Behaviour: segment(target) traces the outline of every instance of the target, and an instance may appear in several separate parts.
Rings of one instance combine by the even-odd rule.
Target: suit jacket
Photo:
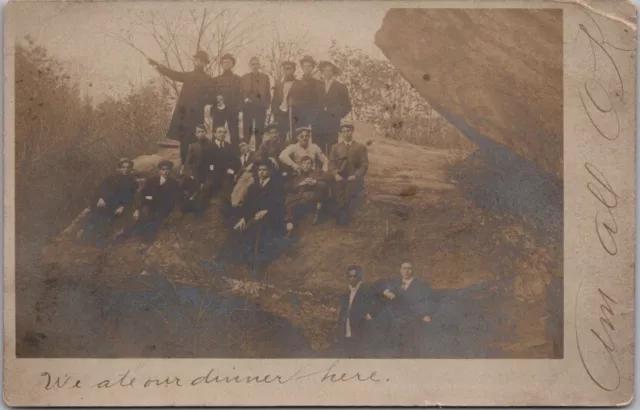
[[[374,315],[374,308],[375,301],[373,293],[369,286],[362,283],[356,293],[350,308],[349,305],[350,290],[341,295],[340,300],[340,309],[337,329],[337,333],[338,338],[344,338],[346,334],[346,322],[349,317],[352,338],[362,338],[367,323],[366,314]]]
[[[339,121],[343,118],[350,112],[352,108],[348,90],[345,85],[334,80],[327,93],[323,82],[319,87],[318,104],[319,108],[319,112],[328,118]]]
[[[241,154],[238,155],[238,160],[240,161],[241,171],[242,172],[246,171],[249,165],[255,164],[255,163],[259,161],[259,157],[257,152],[255,151],[250,151],[247,158],[243,164],[242,160],[243,162],[243,155]]]
[[[226,72],[213,79],[214,97],[208,102],[215,107],[217,104],[217,95],[222,95],[224,99],[225,110],[238,112],[242,110],[243,94],[243,90],[242,79],[237,75],[230,72]]]
[[[355,174],[356,177],[364,177],[368,169],[369,164],[368,157],[368,151],[366,145],[353,141],[349,147],[344,141],[333,145],[330,152],[329,163],[330,172],[334,174],[338,174],[345,178]]]
[[[197,181],[202,183],[211,172],[212,174],[211,165],[213,165],[212,148],[212,144],[209,140],[205,140],[203,143],[199,141],[189,145],[188,153],[185,162],[185,171],[186,175],[193,175]]]
[[[271,177],[270,181],[263,187],[261,185],[257,177],[254,183],[249,187],[246,199],[243,204],[242,215],[248,223],[253,220],[256,213],[262,210],[268,210],[267,214],[264,218],[265,226],[276,231],[282,231],[284,228],[284,191],[282,183],[278,178]]]
[[[317,109],[319,101],[320,92],[321,92],[320,88],[325,86],[323,82],[310,76],[304,76],[299,80],[295,81],[290,94],[299,104],[310,108]]]
[[[117,173],[108,177],[100,184],[92,201],[90,209],[95,210],[97,206],[97,202],[101,197],[106,205],[105,210],[112,214],[115,210],[121,206],[127,206],[133,204],[137,190],[138,185],[133,175],[125,175]]]
[[[180,198],[180,192],[179,183],[173,177],[169,176],[166,180],[164,184],[160,185],[160,176],[156,176],[148,179],[139,194],[138,204],[137,208],[147,207],[152,214],[164,217],[169,215]]]
[[[418,322],[426,315],[432,316],[436,308],[433,297],[434,291],[427,283],[415,277],[412,282],[406,290],[402,290],[402,278],[396,278],[389,283],[389,290],[397,296],[393,300],[389,301],[393,317],[397,320],[399,324],[413,322]]]
[[[164,66],[158,66],[158,71],[163,75],[175,81],[183,83],[173,114],[169,128],[166,137],[173,140],[180,140],[185,139],[190,142],[196,141],[195,127],[204,122],[204,106],[212,103],[215,99],[214,85],[210,76],[203,71],[181,72],[173,70]]]
[[[272,99],[271,104],[271,112],[273,113],[280,112],[280,108],[279,108],[283,101],[284,95],[284,81],[278,81],[275,85]],[[296,94],[291,92],[302,86],[299,84],[300,80],[295,79],[289,92],[288,96],[291,100],[291,106],[295,107],[300,105],[299,97],[295,95]]]
[[[313,169],[307,174],[296,173],[291,179],[289,179],[285,185],[285,189],[288,197],[300,197],[307,191],[317,191],[325,186],[327,182],[327,175],[318,169]],[[299,186],[300,183],[310,177],[316,178],[316,185],[309,185]]]
[[[271,100],[271,92],[270,79],[266,74],[262,73],[252,74],[254,73],[248,73],[242,76],[243,100],[248,98],[251,103],[260,105],[266,109],[270,104]]]
[[[225,142],[222,148],[219,147],[215,141],[211,145],[211,151],[212,163],[214,167],[213,176],[218,180],[223,178],[228,175],[230,177],[239,174],[241,170],[240,161],[234,149],[231,144]],[[233,169],[233,174],[228,174],[228,169]]]

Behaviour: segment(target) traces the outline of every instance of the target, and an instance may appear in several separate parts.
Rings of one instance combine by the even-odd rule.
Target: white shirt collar
[[[266,178],[264,181],[260,181],[262,187],[263,187],[270,181],[270,177]]]
[[[166,181],[168,179],[162,176],[160,176],[160,185],[164,184]]]
[[[414,278],[414,277],[409,278],[411,279],[402,279],[402,286],[404,289],[408,288],[411,283],[413,282]]]
[[[351,285],[349,285],[349,288],[352,293],[356,292],[359,288],[362,283],[362,281],[359,281],[357,285],[355,287]]]

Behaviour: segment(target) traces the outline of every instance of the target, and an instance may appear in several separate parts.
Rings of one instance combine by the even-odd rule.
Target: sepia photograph
[[[53,2],[15,7],[15,216],[16,358],[563,358],[563,12],[559,9],[446,9],[368,8],[366,3],[352,2],[305,12],[304,3],[212,3],[203,7],[107,7]]]

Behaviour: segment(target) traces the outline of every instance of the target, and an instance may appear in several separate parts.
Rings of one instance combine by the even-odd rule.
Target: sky
[[[274,25],[286,36],[295,36],[307,31],[309,52],[317,60],[327,58],[328,47],[334,38],[339,45],[354,47],[379,58],[385,58],[374,43],[374,37],[388,8],[389,3],[379,2],[343,2],[338,4],[331,2],[234,2],[197,3],[149,2],[108,2],[62,3],[57,2],[13,3],[15,18],[15,37],[17,41],[28,35],[67,65],[71,75],[79,80],[84,90],[96,100],[101,100],[107,96],[118,97],[129,91],[132,85],[138,86],[157,76],[157,72],[149,66],[143,55],[116,37],[127,37],[147,55],[161,60],[159,49],[151,38],[142,34],[140,27],[136,25],[135,15],[149,16],[151,10],[170,20],[191,9],[200,14],[205,7],[211,12],[223,8],[231,9],[238,14],[235,20],[248,24],[255,23],[262,26],[254,43],[246,46],[236,55],[238,63],[234,71],[241,75],[248,71],[248,61],[250,57],[260,52],[271,39],[270,33]],[[253,14],[258,17],[251,20],[247,17]]]

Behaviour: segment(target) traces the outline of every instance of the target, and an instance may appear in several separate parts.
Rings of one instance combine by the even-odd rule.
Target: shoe
[[[286,232],[287,230],[286,236],[289,237],[291,236],[294,226],[292,222],[287,222],[286,227]]]
[[[312,223],[314,226],[322,224],[324,218],[321,212],[316,212],[314,219]]]

